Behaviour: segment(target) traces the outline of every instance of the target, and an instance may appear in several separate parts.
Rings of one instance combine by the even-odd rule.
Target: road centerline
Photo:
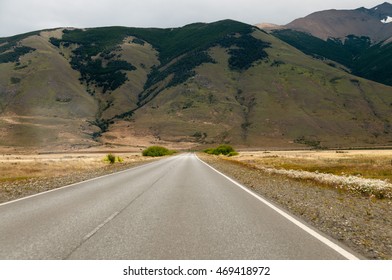
[[[86,241],[90,238],[96,233],[103,227],[112,220],[119,214],[120,214],[120,211],[117,211],[110,216],[103,222],[99,225],[93,230],[84,237],[83,236],[83,241],[82,243]]]
[[[127,204],[121,209],[120,210],[115,212],[106,219],[100,224],[82,238],[82,240],[79,245],[72,250],[65,258],[66,259],[67,259],[86,242],[96,234],[105,226],[113,220],[120,214],[124,211],[129,207],[142,196],[154,187],[162,178],[166,176],[166,172],[165,172],[160,176],[152,183],[139,194],[135,197]]]

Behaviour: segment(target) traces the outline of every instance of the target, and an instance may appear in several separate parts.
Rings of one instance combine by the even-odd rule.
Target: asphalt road
[[[24,199],[0,205],[0,259],[166,259],[279,259],[337,259],[356,258],[354,256],[318,234],[282,211],[272,208],[256,195],[245,191],[238,185],[202,162],[194,154],[184,154],[155,162],[118,173],[73,185]]]

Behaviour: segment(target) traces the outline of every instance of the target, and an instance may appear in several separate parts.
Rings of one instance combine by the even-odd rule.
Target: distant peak
[[[384,2],[384,3],[374,7],[374,8],[371,9],[373,10],[377,10],[381,9],[390,8],[388,9],[392,8],[392,4],[388,2]]]

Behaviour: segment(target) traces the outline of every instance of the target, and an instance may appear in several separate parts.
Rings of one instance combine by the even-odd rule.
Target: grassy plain
[[[330,150],[326,151],[270,151],[242,152],[234,159],[253,165],[279,169],[294,170],[299,170],[313,172],[327,173],[337,175],[345,175],[360,176],[364,178],[377,179],[385,180],[392,183],[392,150],[339,150],[333,151]]]
[[[109,165],[104,159],[107,154],[103,153],[73,154],[68,154],[19,155],[0,155],[0,182],[13,182],[33,178],[54,178],[58,177],[97,170],[104,168]],[[140,153],[125,153],[123,154],[115,154],[123,158],[123,164],[127,164],[135,162],[149,160],[142,157]]]

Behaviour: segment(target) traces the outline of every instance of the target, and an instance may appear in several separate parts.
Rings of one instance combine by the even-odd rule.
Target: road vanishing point
[[[25,198],[5,203],[0,205],[0,259],[12,259],[21,260],[30,259],[41,260],[45,259],[56,260],[60,259],[107,260],[175,260],[179,259],[192,260],[260,260],[279,260],[358,259],[356,255],[344,248],[335,241],[322,235],[307,225],[208,165],[193,154],[184,154],[157,161],[121,172],[101,177]]]

